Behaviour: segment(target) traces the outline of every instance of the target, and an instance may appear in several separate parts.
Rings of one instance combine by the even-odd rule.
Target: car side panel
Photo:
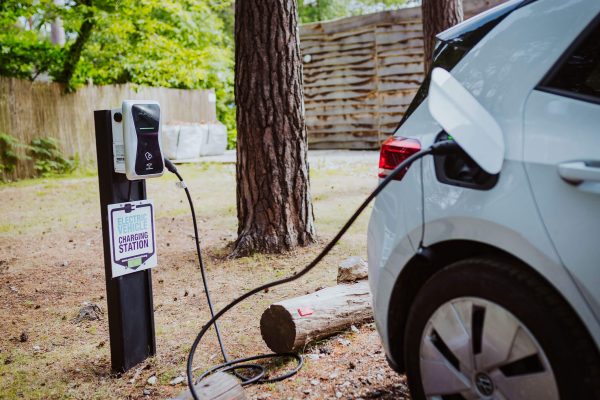
[[[368,253],[369,281],[373,298],[373,308],[376,315],[375,320],[380,332],[385,331],[383,315],[387,313],[389,299],[378,300],[377,294],[387,292],[390,278],[382,267],[391,259],[400,256],[401,262],[407,262],[415,252],[415,245],[411,241],[409,231],[417,230],[415,237],[421,237],[421,225],[422,215],[420,181],[420,163],[416,163],[409,170],[402,181],[390,183],[386,189],[377,196],[368,226]]]
[[[522,164],[514,161],[507,161],[504,166],[497,187],[490,191],[465,190],[444,185],[432,185],[426,189],[426,210],[425,245],[429,246],[433,244],[450,240],[466,240],[484,243],[498,248],[514,256],[529,265],[547,279],[563,296],[577,312],[598,344],[600,344],[600,327],[587,303],[560,260],[547,234],[530,191]],[[424,179],[435,179],[434,165],[428,163],[424,170]]]
[[[421,183],[421,161],[418,161],[409,168],[407,173],[401,181],[392,183],[377,196],[369,222],[368,233],[368,252],[369,280],[373,297],[373,306],[377,328],[381,335],[387,335],[387,315],[389,307],[389,298],[396,280],[394,278],[403,266],[414,256],[419,244],[423,233],[422,226],[423,217]],[[425,102],[413,114],[414,118],[407,120],[394,135],[419,139],[422,148],[429,147],[440,130],[436,122],[431,119]],[[384,346],[387,346],[387,339],[383,338]]]
[[[497,185],[489,191],[481,191],[451,186],[437,182],[432,162],[424,165],[425,199],[425,241],[427,245],[453,239],[477,240],[498,247],[516,256],[536,269],[554,285],[572,305],[595,337],[596,342],[600,344],[600,334],[597,321],[561,262],[547,234],[532,195],[523,163],[523,120],[526,101],[535,86],[598,12],[600,2],[588,0],[542,0],[518,10],[506,18],[459,63],[452,73],[480,102],[497,120],[503,131],[506,147],[505,162]]]
[[[549,93],[535,91],[529,98],[526,121],[525,151],[527,171],[536,201],[548,232],[559,255],[594,311],[597,318],[600,316],[600,183],[590,181],[580,184],[568,183],[559,177],[558,168],[561,163],[579,160],[600,161],[600,104],[577,100]]]

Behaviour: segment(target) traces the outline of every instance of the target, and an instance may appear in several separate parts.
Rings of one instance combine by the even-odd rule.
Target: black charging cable
[[[215,332],[224,361],[225,362],[203,373],[197,380],[198,382],[204,378],[217,370],[225,372],[230,371],[241,380],[244,386],[260,381],[264,383],[279,381],[287,378],[293,375],[302,368],[303,361],[302,357],[297,353],[277,354],[270,354],[252,357],[242,358],[231,360],[225,348],[220,331],[219,325],[215,323]],[[197,255],[204,289],[211,317],[215,318],[214,308],[209,290],[201,249],[196,218],[195,209],[189,190],[182,177],[175,166],[170,160],[165,158],[165,167],[171,172],[176,175],[180,182],[181,187],[185,190],[192,216]],[[250,361],[276,357],[286,357],[296,359],[297,363],[296,367],[289,372],[276,378],[264,379],[266,371],[264,366],[256,363],[250,363]],[[238,370],[253,370],[254,374],[250,377],[240,374]]]
[[[324,248],[306,267],[291,276],[267,283],[255,288],[236,298],[215,314],[214,313],[207,287],[198,238],[194,209],[189,191],[183,182],[182,178],[173,164],[169,160],[165,159],[167,169],[177,175],[186,191],[194,220],[197,249],[203,281],[212,318],[204,325],[196,337],[189,352],[187,363],[187,381],[192,397],[196,400],[201,400],[195,389],[195,384],[207,376],[218,371],[223,372],[247,369],[258,371],[256,375],[248,379],[242,378],[242,385],[247,385],[253,383],[269,383],[283,380],[297,373],[302,365],[302,357],[297,353],[278,353],[260,355],[234,360],[229,360],[222,344],[216,322],[224,314],[241,302],[255,294],[270,288],[297,280],[309,272],[327,255],[370,203],[397,175],[406,169],[414,162],[430,154],[448,154],[461,151],[460,147],[454,140],[445,140],[433,144],[427,148],[411,155],[403,161],[385,178],[377,186],[361,204],[330,242]],[[202,338],[213,324],[215,327],[225,362],[214,367],[205,372],[194,383],[193,372],[193,357]],[[292,370],[280,376],[273,378],[264,378],[265,372],[264,367],[258,364],[248,364],[249,361],[271,358],[275,357],[293,358],[297,360],[297,366]]]
[[[181,186],[185,191],[191,211],[198,261],[202,279],[203,286],[211,316],[214,317],[214,309],[209,290],[201,250],[197,224],[194,205],[189,190],[182,177],[173,163],[169,159],[165,158],[164,160],[166,168],[171,172],[176,175],[180,182]],[[215,330],[223,358],[228,362],[229,357],[224,346],[221,336],[218,324],[215,324]]]

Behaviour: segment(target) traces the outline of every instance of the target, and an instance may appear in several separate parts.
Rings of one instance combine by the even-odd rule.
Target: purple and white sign
[[[153,204],[151,199],[108,205],[108,216],[110,239],[112,274],[112,278],[150,268],[157,266],[157,257],[156,253]]]

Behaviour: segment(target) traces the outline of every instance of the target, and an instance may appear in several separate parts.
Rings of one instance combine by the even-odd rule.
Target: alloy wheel
[[[533,335],[511,312],[499,305],[485,299],[470,297],[460,297],[442,304],[429,319],[421,339],[420,352],[420,369],[422,385],[426,398],[433,400],[461,400],[480,399],[509,400],[534,399],[559,400],[559,395],[556,380],[549,362],[543,350]]]

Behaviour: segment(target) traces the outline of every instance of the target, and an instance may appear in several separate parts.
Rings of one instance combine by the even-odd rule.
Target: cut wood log
[[[222,372],[217,372],[204,379],[195,386],[196,393],[200,399],[207,400],[246,400],[246,396],[240,383],[236,378],[229,374]],[[192,393],[188,390],[179,395],[175,400],[193,400]]]
[[[364,279],[368,278],[368,265],[361,257],[353,256],[346,259],[340,263],[338,268],[337,283],[348,283],[353,282]]]
[[[273,304],[263,313],[260,324],[262,337],[269,348],[277,353],[289,352],[301,349],[312,341],[332,335],[352,325],[372,319],[372,302],[368,282],[364,280],[354,284],[344,284],[323,289],[311,294],[286,300]]]

